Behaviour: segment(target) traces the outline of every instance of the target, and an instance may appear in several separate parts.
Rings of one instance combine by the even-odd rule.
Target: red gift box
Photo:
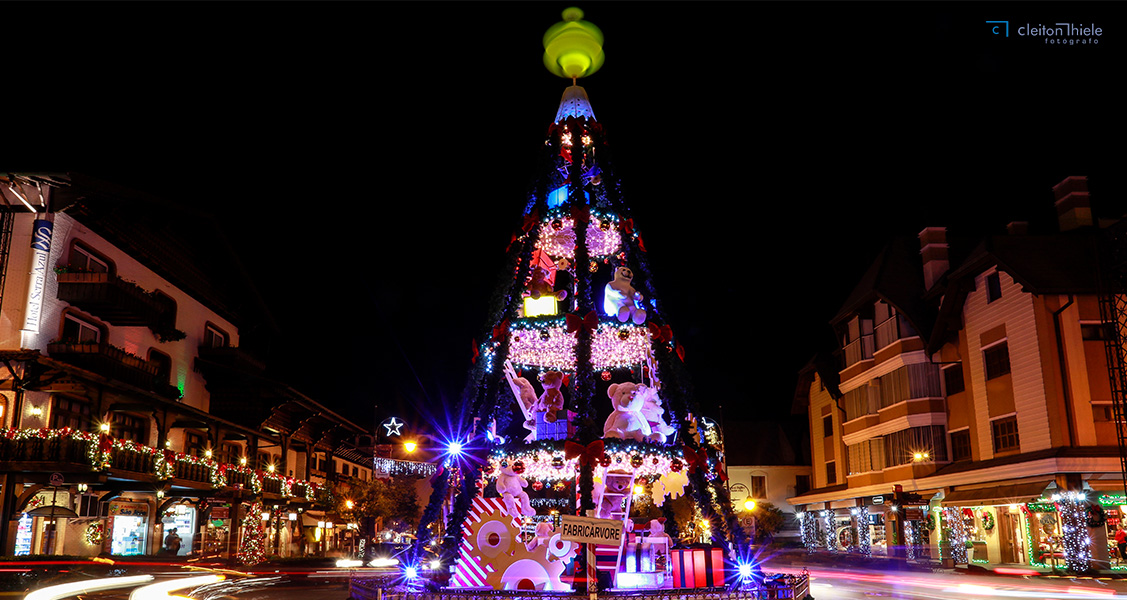
[[[693,549],[674,549],[670,551],[674,588],[685,588],[719,587],[724,585],[726,572],[724,554],[723,550],[719,548],[695,548]]]

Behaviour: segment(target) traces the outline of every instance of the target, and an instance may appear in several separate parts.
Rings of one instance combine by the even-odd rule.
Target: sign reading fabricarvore
[[[623,522],[618,520],[603,519],[566,515],[561,515],[561,537],[563,541],[567,541],[605,545],[621,545]]]

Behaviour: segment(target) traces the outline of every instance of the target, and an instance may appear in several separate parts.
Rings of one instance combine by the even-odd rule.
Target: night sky
[[[565,82],[543,69],[541,36],[568,3],[485,4],[255,3],[16,5],[26,27],[4,33],[9,57],[5,156],[22,170],[82,171],[152,192],[216,215],[234,242],[285,336],[271,358],[279,373],[307,394],[367,425],[378,402],[383,416],[441,422],[442,406],[456,403],[469,365],[472,338],[480,339],[486,307]],[[611,145],[662,296],[705,410],[728,419],[786,417],[799,371],[828,334],[827,323],[887,238],[939,225],[964,234],[999,230],[1012,219],[1052,224],[1052,185],[1069,175],[1089,175],[1094,207],[1104,217],[1125,211],[1123,97],[1112,93],[1126,63],[1127,23],[1111,5],[1076,3],[771,3],[602,3],[580,6],[605,35],[606,65],[584,84]],[[1098,45],[1054,46],[1015,35],[1018,25],[1065,22],[1102,26]],[[992,36],[985,20],[1010,20],[1011,38]]]

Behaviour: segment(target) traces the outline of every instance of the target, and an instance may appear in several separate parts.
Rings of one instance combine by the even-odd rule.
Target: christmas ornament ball
[[[521,474],[525,471],[525,466],[523,462],[518,460],[513,463],[512,468],[513,472],[517,474]]]
[[[683,469],[683,464],[681,460],[674,458],[670,464],[670,468],[672,472],[679,472]]]

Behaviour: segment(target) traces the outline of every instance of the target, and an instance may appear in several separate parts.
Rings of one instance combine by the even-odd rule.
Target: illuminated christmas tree
[[[260,517],[262,508],[260,504],[254,502],[248,510],[241,523],[242,534],[237,556],[238,560],[245,565],[252,565],[257,564],[265,560],[266,550],[266,538]]]
[[[445,516],[446,536],[441,543],[443,564],[459,564],[453,585],[556,589],[557,580],[504,572],[526,551],[552,540],[548,552],[531,550],[546,566],[564,558],[548,527],[559,513],[621,520],[636,543],[645,544],[652,557],[631,566],[631,573],[663,570],[670,560],[668,539],[680,537],[669,501],[685,493],[694,499],[703,537],[710,538],[725,558],[734,558],[748,541],[734,514],[724,483],[723,452],[717,427],[700,416],[683,363],[684,351],[664,314],[639,227],[635,223],[610,159],[611,150],[585,90],[574,81],[595,72],[603,64],[602,33],[573,8],[544,36],[546,66],[555,74],[572,80],[549,127],[540,169],[505,255],[505,281],[494,294],[481,343],[475,343],[472,369],[461,400],[461,431],[451,432],[445,467],[433,480],[435,490],[418,531],[420,547],[428,544],[434,529],[425,525]],[[630,522],[632,497],[648,495],[664,514],[664,524]],[[626,541],[606,565],[600,556],[599,568],[622,573]],[[512,527],[522,527],[526,534],[518,541]],[[638,587],[662,587],[649,580]]]

